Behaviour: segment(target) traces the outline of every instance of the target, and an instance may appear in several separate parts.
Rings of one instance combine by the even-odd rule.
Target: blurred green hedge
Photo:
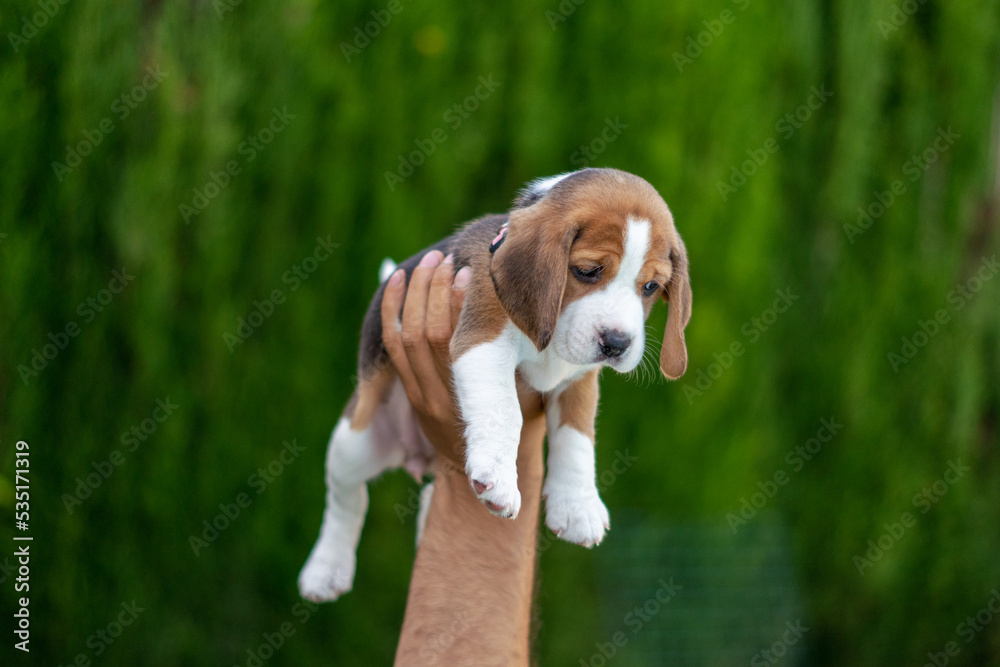
[[[14,442],[31,445],[32,653],[16,664],[69,664],[81,653],[96,664],[249,664],[251,651],[287,624],[294,632],[265,664],[387,664],[394,655],[413,555],[413,525],[393,511],[415,485],[399,472],[375,482],[354,594],[314,611],[300,604],[294,581],[320,526],[325,440],[352,388],[358,330],[382,257],[403,258],[481,213],[504,210],[524,181],[590,165],[627,169],[653,182],[671,206],[690,253],[694,300],[688,376],[672,384],[604,375],[597,470],[607,470],[625,446],[642,460],[603,493],[613,516],[633,507],[653,526],[699,521],[722,528],[779,471],[789,476],[763,510],[788,528],[795,574],[810,624],[807,659],[812,664],[921,664],[954,640],[962,650],[949,664],[976,665],[1000,661],[1000,622],[993,621],[967,643],[956,626],[985,606],[1000,579],[1000,469],[997,450],[1000,409],[1000,289],[988,266],[998,249],[998,83],[1000,8],[993,2],[752,2],[458,4],[292,2],[272,7],[230,0],[188,3],[95,4],[13,0],[0,11],[8,43],[0,50],[0,396],[1,507],[13,514]],[[579,664],[609,633],[594,553],[557,543],[542,555],[537,652],[542,665]],[[227,528],[199,551],[189,541],[221,512],[220,505],[243,506]],[[906,513],[914,520],[869,567],[857,561]],[[132,601],[145,611],[110,644],[96,636]],[[817,435],[824,419],[844,426],[808,460],[793,452]],[[268,471],[287,441],[305,449],[291,463]],[[938,493],[951,461],[969,470]],[[662,331],[666,308],[660,307],[650,325]]]

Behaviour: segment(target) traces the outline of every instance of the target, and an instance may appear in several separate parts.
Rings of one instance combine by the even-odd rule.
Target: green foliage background
[[[652,524],[697,521],[719,526],[831,415],[845,427],[767,506],[788,527],[796,576],[811,625],[807,661],[818,665],[918,664],[956,638],[955,625],[984,606],[1000,579],[1000,309],[1000,281],[990,280],[958,311],[947,295],[998,251],[997,88],[1000,59],[1000,6],[988,0],[930,1],[885,35],[895,2],[696,2],[406,3],[366,46],[345,58],[344,49],[383,3],[68,3],[23,44],[10,42],[41,5],[15,0],[0,9],[0,235],[0,500],[3,544],[12,545],[14,442],[25,439],[31,446],[31,653],[13,664],[68,664],[81,652],[98,664],[180,665],[247,664],[246,650],[290,620],[299,630],[266,664],[388,664],[394,655],[413,555],[413,520],[401,526],[393,508],[415,485],[399,472],[375,482],[354,592],[298,624],[295,579],[320,525],[324,444],[353,383],[357,333],[382,257],[404,258],[481,213],[505,210],[523,182],[583,166],[580,150],[617,119],[628,126],[589,164],[631,170],[653,183],[671,206],[690,253],[694,301],[688,375],[677,383],[645,383],[605,374],[598,432],[598,471],[611,466],[616,449],[628,446],[642,460],[603,494],[612,515],[634,507]],[[537,654],[542,665],[579,664],[605,636],[594,553],[558,543],[542,555]],[[187,539],[243,491],[254,501],[211,545],[195,556]],[[288,299],[231,354],[222,337],[276,288]],[[908,510],[918,523],[861,577],[853,560]],[[117,448],[126,462],[70,513],[61,498]],[[911,498],[958,460],[972,469],[925,515],[915,511]],[[146,611],[98,657],[87,640],[133,598]],[[999,664],[1000,622],[992,621],[950,664]],[[843,229],[898,178],[907,189],[853,244]],[[952,318],[896,373],[887,359],[940,308]],[[258,496],[247,479],[293,439],[307,449]],[[723,199],[717,185],[772,136],[780,148],[735,192]],[[120,438],[168,397],[181,407],[132,453]],[[438,127],[447,136],[404,183],[390,187],[385,176]],[[106,117],[115,128],[61,181],[52,167]],[[188,223],[180,211],[232,159],[242,171]],[[914,182],[904,173],[906,163],[950,127],[960,138]],[[123,268],[136,278],[90,322],[77,309]],[[339,246],[294,292],[281,276],[313,252],[319,236]],[[753,343],[743,330],[786,288],[800,299]],[[71,320],[82,329],[35,377],[18,372]],[[276,108],[295,116],[250,163],[238,146],[269,123]],[[788,138],[775,125],[808,101],[813,85],[835,94]],[[167,75],[124,119],[111,106],[142,81],[149,66]],[[455,128],[444,116],[490,76],[501,85]],[[747,348],[700,396],[690,391],[735,340]],[[726,10],[734,17],[689,63],[675,59]],[[11,625],[14,574],[4,576],[3,627]],[[665,307],[650,322],[662,331]]]

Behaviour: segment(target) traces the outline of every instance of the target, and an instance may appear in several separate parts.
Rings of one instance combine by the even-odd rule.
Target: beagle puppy
[[[658,362],[664,376],[675,380],[687,370],[684,330],[692,313],[687,253],[665,202],[647,181],[615,169],[585,169],[528,183],[507,214],[482,217],[401,264],[408,278],[427,251],[453,252],[455,269],[471,266],[472,278],[451,344],[454,393],[465,426],[466,470],[473,491],[491,513],[501,517],[516,518],[520,507],[516,463],[522,420],[517,393],[518,380],[544,396],[548,441],[547,470],[543,488],[548,528],[564,540],[590,547],[602,541],[610,518],[596,487],[594,433],[600,368],[607,366],[622,374],[635,370],[642,360],[646,343],[645,322],[654,303],[661,297],[669,302],[668,318]],[[435,450],[423,435],[383,345],[380,314],[384,281],[366,313],[361,337],[358,386],[332,434],[326,460],[326,505],[319,537],[299,577],[300,594],[315,601],[333,600],[352,588],[356,562],[355,552],[368,504],[366,482],[388,469],[403,466],[418,480],[433,469]],[[424,514],[431,488],[421,495]]]

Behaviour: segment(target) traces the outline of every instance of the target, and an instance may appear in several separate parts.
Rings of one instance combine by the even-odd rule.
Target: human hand
[[[461,421],[452,395],[449,346],[452,333],[457,323],[471,275],[471,269],[464,267],[455,275],[452,255],[446,256],[435,250],[426,254],[412,273],[407,287],[403,269],[397,270],[390,278],[384,291],[381,312],[384,344],[424,433],[442,457],[461,468],[463,456]]]
[[[434,250],[425,255],[412,273],[407,287],[403,269],[397,270],[390,278],[384,291],[381,310],[383,342],[424,433],[442,457],[459,470],[464,470],[464,446],[462,422],[451,390],[450,341],[458,320],[471,277],[471,269],[465,266],[455,273],[452,255],[445,257],[440,251]],[[540,417],[542,408],[540,396],[519,383],[518,392],[525,422]],[[522,466],[523,457],[519,456],[518,468],[536,469],[537,465]],[[520,452],[533,461],[540,460],[540,456],[530,456],[532,452]]]

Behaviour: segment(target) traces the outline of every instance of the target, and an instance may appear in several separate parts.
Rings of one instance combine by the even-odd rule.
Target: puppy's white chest
[[[520,354],[517,368],[531,387],[540,392],[545,393],[550,392],[564,382],[579,376],[598,365],[594,364],[583,366],[568,362],[556,355],[551,347],[539,353],[530,340],[518,331]]]

